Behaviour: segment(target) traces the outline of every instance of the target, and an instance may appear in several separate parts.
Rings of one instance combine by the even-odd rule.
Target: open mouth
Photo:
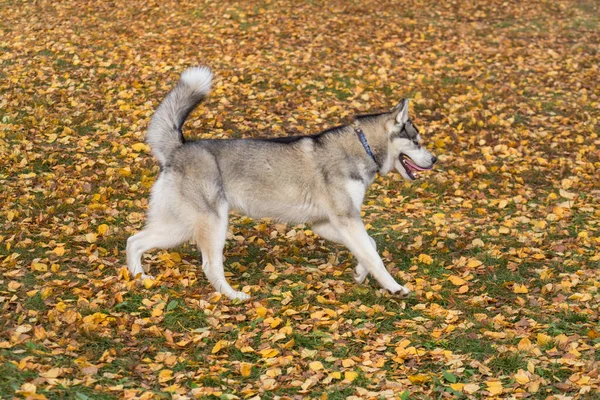
[[[422,167],[418,165],[409,157],[402,153],[399,156],[399,160],[405,170],[407,174],[411,180],[415,180],[418,176],[417,172],[421,171],[430,170],[432,169],[433,165],[426,167]]]

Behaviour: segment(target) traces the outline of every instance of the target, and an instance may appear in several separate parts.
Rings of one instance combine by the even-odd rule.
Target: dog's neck
[[[365,151],[371,158],[376,165],[378,173],[381,169],[381,165],[375,156],[369,144],[365,134],[359,124],[355,121],[352,125],[355,133],[363,147]]]
[[[360,123],[355,120],[351,125],[356,137],[357,148],[362,147],[362,153],[369,157],[375,167],[377,172],[384,175],[389,172],[386,167],[388,155],[387,140],[382,141],[380,135],[373,131],[369,124]],[[369,146],[370,154],[360,137],[357,128],[361,132],[365,140],[363,141]]]

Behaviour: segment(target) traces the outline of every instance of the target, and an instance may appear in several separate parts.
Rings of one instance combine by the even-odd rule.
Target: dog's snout
[[[436,156],[432,156],[431,163],[434,164],[437,162],[437,158]]]

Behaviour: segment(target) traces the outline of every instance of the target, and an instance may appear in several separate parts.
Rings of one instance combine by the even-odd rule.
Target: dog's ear
[[[402,99],[394,108],[391,113],[392,118],[394,119],[397,124],[402,125],[407,122],[409,118],[408,116],[409,100],[407,99]]]

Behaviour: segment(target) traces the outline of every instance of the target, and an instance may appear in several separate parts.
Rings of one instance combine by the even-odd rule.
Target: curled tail
[[[182,127],[188,115],[210,92],[213,74],[208,67],[192,67],[185,70],[181,75],[180,79],[175,88],[171,90],[159,106],[153,116],[146,137],[146,141],[151,147],[153,153],[163,166],[167,163],[170,154],[184,143]]]

